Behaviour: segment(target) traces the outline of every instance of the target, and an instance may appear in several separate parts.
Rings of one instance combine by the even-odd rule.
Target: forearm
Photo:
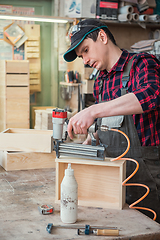
[[[135,93],[129,93],[127,94],[122,96],[116,99],[106,102],[101,103],[99,104],[93,105],[92,114],[93,112],[94,118],[96,118],[105,117],[123,115],[126,115],[139,114],[143,113],[143,110],[137,98],[134,94]]]
[[[133,93],[130,93],[116,99],[98,104],[93,105],[81,111],[71,118],[68,125],[68,132],[69,136],[71,139],[73,138],[72,131],[73,130],[75,134],[87,134],[87,130],[93,123],[96,118],[107,117],[112,116],[125,115],[138,114],[143,113],[142,107],[141,106],[137,98]]]

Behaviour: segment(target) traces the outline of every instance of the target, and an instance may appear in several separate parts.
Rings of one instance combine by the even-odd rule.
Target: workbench
[[[60,219],[60,206],[54,202],[55,198],[55,176],[56,172],[54,168],[35,170],[26,170],[6,172],[1,166],[0,168],[0,239],[5,240],[29,240],[33,239],[35,240],[60,239],[64,240],[75,239],[80,239],[91,240],[89,239],[128,240],[130,239],[135,240],[160,240],[160,225],[136,210],[131,209],[130,210],[126,204],[123,210],[100,208],[81,206],[78,207],[78,219],[76,224],[84,226],[86,224],[100,226],[117,227],[120,231],[120,236],[116,237],[107,237],[88,235],[82,235],[78,236],[75,229],[54,229],[51,235],[46,230],[47,223],[63,224]],[[37,207],[44,204],[50,204],[54,206],[55,210],[53,214],[47,215],[41,215]]]

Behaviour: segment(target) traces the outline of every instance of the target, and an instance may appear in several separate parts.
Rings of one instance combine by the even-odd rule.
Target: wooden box
[[[29,122],[30,114],[30,109],[29,111],[30,106],[29,97],[30,99],[29,92],[29,61],[23,60],[0,60],[0,131],[2,131],[8,128],[29,128],[30,126],[30,120]]]
[[[11,151],[16,151],[35,152],[40,152],[51,153],[53,148],[53,139],[52,134],[53,136],[53,131],[51,130],[42,130],[26,129],[10,128],[12,129],[7,129],[4,131],[0,133],[0,150]]]
[[[97,207],[117,209],[122,209],[125,203],[125,187],[122,186],[122,183],[126,176],[126,164],[124,160],[114,161],[116,162],[111,162],[109,158],[106,158],[105,161],[96,161],[90,160],[76,159],[68,157],[55,158],[56,166],[56,197],[55,201],[59,203],[60,197],[60,187],[62,180],[64,176],[65,169],[67,168],[68,163],[71,163],[71,166],[74,170],[75,177],[77,181],[78,185],[78,204],[84,206]]]
[[[46,168],[55,168],[55,159],[56,155],[55,152],[49,153],[28,152],[14,152],[0,151],[0,164],[6,171],[19,170],[37,169]]]

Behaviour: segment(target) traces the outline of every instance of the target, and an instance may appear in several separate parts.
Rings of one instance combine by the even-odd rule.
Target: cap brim
[[[82,40],[80,41],[79,42],[79,38],[78,40],[73,43],[75,44],[72,44],[72,45],[63,56],[64,60],[68,62],[74,61],[76,59],[77,55],[75,51],[75,48],[80,44]]]
[[[71,46],[66,52],[63,56],[64,60],[68,62],[74,61],[76,59],[77,55],[75,51],[75,48],[80,45],[80,44],[85,38],[88,34],[98,29],[105,27],[108,27],[106,26],[101,25],[91,29],[87,29],[87,31],[86,33],[86,29],[81,30],[81,31],[75,34],[76,37],[76,34],[78,34],[77,39],[78,37],[78,39],[74,41],[71,45]]]

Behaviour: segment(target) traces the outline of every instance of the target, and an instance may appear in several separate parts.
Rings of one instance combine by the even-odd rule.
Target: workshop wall
[[[39,24],[40,26],[40,32],[41,38],[40,36],[41,48],[41,92],[37,92],[35,95],[35,102],[31,103],[31,109],[33,105],[34,106],[50,106],[51,104],[51,53],[51,28],[55,27],[50,25],[52,24],[51,23],[47,23],[35,22],[35,24]],[[34,7],[35,11],[35,15],[51,15],[52,8],[52,4],[53,0],[32,0],[34,1],[28,0],[22,0],[24,1],[18,0],[0,0],[0,4],[3,5],[10,5],[20,7]]]

